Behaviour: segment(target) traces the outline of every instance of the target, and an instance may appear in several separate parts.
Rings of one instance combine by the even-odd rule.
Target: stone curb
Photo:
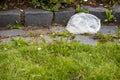
[[[101,19],[102,22],[105,22],[103,21],[107,18],[106,15],[105,10],[108,8],[98,7],[93,7],[87,6],[83,6],[80,8],[90,11],[88,12],[96,16]],[[113,14],[116,18],[117,22],[116,20],[116,24],[120,25],[120,4],[119,6],[115,6],[112,10]]]
[[[0,11],[0,27],[2,27],[8,25],[12,25],[16,23],[17,21],[19,24],[20,20],[20,11],[18,10],[10,10],[6,11]]]
[[[0,37],[11,37],[20,36],[24,36],[25,34],[26,33],[22,30],[18,29],[13,29],[11,30],[1,30],[0,33]]]
[[[75,14],[75,9],[73,8],[64,8],[66,9],[61,9],[57,12],[52,12],[39,9],[25,9],[24,12],[24,17],[25,18],[21,19],[21,13],[19,10],[12,10],[4,11],[0,11],[0,27],[3,27],[10,24],[11,25],[16,24],[16,20],[19,23],[21,23],[21,20],[22,20],[26,21],[24,23],[25,26],[38,26],[51,25],[53,21],[55,23],[62,24],[67,23],[71,16]],[[94,8],[89,6],[83,6],[80,8],[88,10],[89,12],[90,13],[96,16],[101,19],[102,22],[106,19],[105,8],[101,7]],[[117,6],[112,9],[113,11],[113,13],[117,20],[116,24],[118,24],[119,26],[120,22],[120,5],[118,6]]]
[[[73,8],[64,8],[66,9],[61,9],[57,12],[55,12],[54,22],[60,24],[62,24],[68,22],[68,20],[69,20],[71,16],[75,14],[75,9]]]
[[[82,6],[81,8],[86,10],[90,12],[89,13],[94,15],[101,19],[102,23],[106,18],[105,9],[107,8],[100,7],[96,7],[96,8],[88,6]]]
[[[113,13],[115,16],[117,20],[116,23],[119,24],[120,24],[120,5],[113,8]]]
[[[52,22],[53,16],[53,12],[43,10],[39,9],[28,9],[24,11],[25,15],[25,26],[39,26],[40,25],[41,26],[46,25],[50,25]]]

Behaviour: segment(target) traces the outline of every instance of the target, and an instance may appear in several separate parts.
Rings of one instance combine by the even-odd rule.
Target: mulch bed
[[[15,0],[11,1],[5,0],[0,0],[0,6],[5,7],[6,7],[4,10],[8,9],[6,10],[11,9],[23,9],[30,8],[34,8],[35,5],[33,4],[31,0],[19,0],[13,1]],[[116,4],[113,2],[110,3],[110,0],[90,0],[86,2],[79,5],[89,5],[95,7],[101,6],[105,7],[110,8],[114,5],[112,4]],[[72,7],[70,6],[75,7],[76,7],[76,3],[79,3],[81,1],[79,0],[75,0],[77,1],[73,4],[66,6],[68,7]],[[119,3],[120,3],[120,1],[118,0],[112,0]],[[0,9],[2,10],[1,7]],[[109,3],[109,4],[108,5],[108,3]],[[39,8],[40,8],[40,7],[39,6]]]

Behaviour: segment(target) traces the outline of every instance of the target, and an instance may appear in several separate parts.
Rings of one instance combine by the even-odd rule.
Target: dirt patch
[[[26,36],[30,36],[33,37],[31,36],[38,37],[42,35],[46,35],[52,33],[48,27],[27,27],[23,29],[25,31],[26,35]]]

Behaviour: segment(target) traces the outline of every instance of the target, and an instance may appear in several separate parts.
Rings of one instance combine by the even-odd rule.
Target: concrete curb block
[[[62,24],[68,22],[68,20],[69,20],[71,16],[75,14],[75,9],[73,8],[64,8],[66,9],[61,9],[57,12],[55,12],[55,15],[54,20],[55,18],[54,22],[60,24]]]
[[[39,9],[30,9],[28,10],[29,9],[25,10],[25,26],[39,26],[40,25],[41,26],[46,25],[50,25],[52,22],[53,16],[53,12],[43,10]]]
[[[81,8],[89,11],[89,13],[94,15],[101,19],[102,23],[106,18],[105,9],[107,8],[100,7],[96,7],[96,8],[88,6],[82,6]]]
[[[20,36],[24,36],[25,34],[26,33],[22,30],[18,29],[13,29],[11,30],[1,30],[0,33],[0,37],[9,37]]]
[[[75,9],[73,8],[64,8],[66,9],[61,9],[57,12],[45,11],[46,10],[36,9],[25,9],[24,12],[24,18],[22,19],[21,16],[21,12],[18,10],[12,10],[4,11],[0,11],[0,27],[3,27],[9,24],[11,25],[16,24],[16,21],[20,23],[21,20],[23,20],[25,21],[24,24],[26,26],[44,26],[51,25],[53,21],[55,23],[62,24],[67,23],[71,16],[75,14]],[[89,12],[90,13],[96,16],[101,19],[102,23],[106,18],[105,9],[107,8],[99,7],[94,8],[96,7],[84,6],[83,6],[80,8],[88,10]],[[117,6],[112,9],[113,11],[113,13],[117,20],[116,24],[120,25],[120,5]]]
[[[94,8],[96,7],[84,6],[83,6],[80,8],[90,11],[88,12],[96,16],[101,19],[102,23],[106,18],[106,16],[105,9],[106,9],[108,8],[98,7]],[[116,20],[116,24],[120,25],[120,4],[119,6],[116,6],[112,9],[113,13],[114,17],[115,15],[117,22]]]
[[[117,19],[116,24],[119,24],[120,26],[120,5],[113,8],[113,14],[115,15],[116,19]]]
[[[2,27],[10,24],[11,25],[15,24],[17,20],[18,24],[20,21],[20,11],[18,10],[9,10],[7,11],[0,11],[0,27]]]

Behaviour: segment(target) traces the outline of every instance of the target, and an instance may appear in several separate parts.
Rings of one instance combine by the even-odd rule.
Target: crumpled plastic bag
[[[73,15],[68,22],[67,27],[66,25],[66,29],[71,33],[76,34],[82,34],[86,33],[93,34],[97,33],[100,29],[101,26],[100,19],[95,16],[91,14],[85,13],[78,13],[74,15]]]

